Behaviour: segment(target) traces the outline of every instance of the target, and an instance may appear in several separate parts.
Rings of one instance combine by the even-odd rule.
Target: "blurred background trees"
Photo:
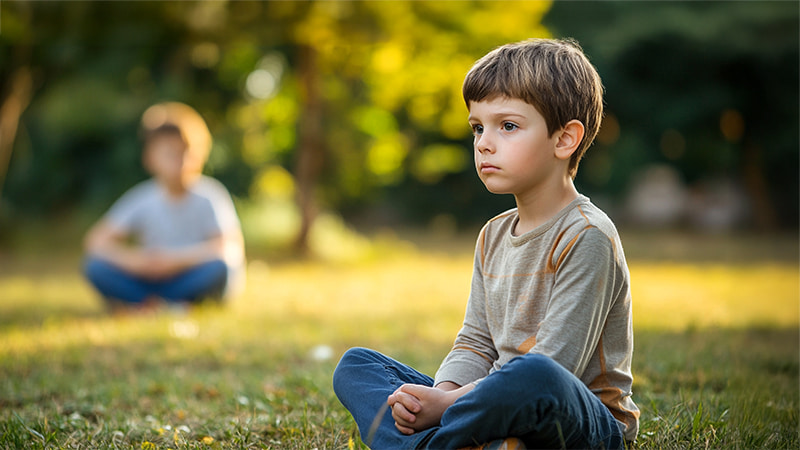
[[[645,225],[767,229],[796,228],[798,217],[798,4],[790,2],[599,2],[225,2],[1,2],[0,14],[0,242],[18,224],[80,216],[95,218],[125,190],[146,176],[139,162],[138,118],[148,105],[163,100],[179,100],[196,107],[208,122],[216,142],[206,171],[225,183],[237,199],[252,235],[267,227],[279,228],[302,249],[318,211],[332,211],[363,227],[440,222],[471,226],[512,205],[513,199],[488,195],[473,173],[470,134],[459,89],[465,73],[476,59],[498,45],[531,37],[576,37],[598,68],[607,88],[607,116],[597,142],[584,159],[577,181],[580,189],[610,211],[615,220]]]
[[[690,190],[686,194],[692,224],[711,228],[737,224],[766,230],[798,224],[798,122],[798,20],[798,4],[776,2],[583,2],[569,4],[555,3],[545,21],[555,35],[573,36],[580,41],[603,76],[607,91],[607,127],[582,174],[587,189],[620,195],[631,188],[644,167],[659,164],[673,168]]]

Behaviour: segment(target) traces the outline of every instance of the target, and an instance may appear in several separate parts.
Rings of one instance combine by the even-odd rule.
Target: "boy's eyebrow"
[[[528,117],[523,114],[511,111],[500,111],[489,114],[489,118],[493,119],[509,117],[516,117],[524,119]],[[476,120],[475,116],[470,112],[468,117],[468,121]]]

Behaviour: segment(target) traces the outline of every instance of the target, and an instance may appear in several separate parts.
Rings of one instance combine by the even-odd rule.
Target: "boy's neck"
[[[170,199],[176,200],[180,200],[188,193],[189,189],[189,183],[182,182],[172,183],[165,182],[162,180],[158,180],[159,184]]]
[[[513,233],[514,235],[519,236],[524,234],[546,223],[564,208],[577,198],[579,194],[574,185],[571,178],[568,177],[564,182],[545,190],[538,190],[521,194],[515,196],[518,212],[519,219]]]

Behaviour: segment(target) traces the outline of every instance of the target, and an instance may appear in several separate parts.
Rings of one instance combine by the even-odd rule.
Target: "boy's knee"
[[[516,389],[520,386],[537,386],[536,391],[542,393],[551,387],[557,386],[564,377],[569,375],[569,372],[549,357],[537,354],[527,354],[513,359],[504,366],[500,371],[501,377],[497,380],[500,386],[504,386],[509,389]]]
[[[539,354],[527,354],[517,358],[512,362],[516,363],[514,367],[519,367],[528,377],[532,377],[538,379],[545,378],[543,379],[551,378],[555,376],[561,376],[565,369],[552,359],[547,356]]]
[[[214,260],[208,261],[194,267],[193,270],[196,270],[203,274],[205,279],[211,279],[223,282],[227,281],[228,273],[228,265],[222,260],[216,259]]]
[[[108,275],[113,267],[111,264],[94,257],[89,257],[84,261],[83,268],[84,276],[93,283],[102,278]]]
[[[347,350],[342,356],[337,367],[347,367],[375,361],[374,354],[375,356],[376,351],[361,347],[354,347]]]
[[[216,273],[227,273],[228,267],[224,261],[220,259],[216,259],[208,262],[207,264],[210,270]]]
[[[515,414],[511,412],[524,409],[535,415],[544,414],[552,409],[558,400],[565,375],[570,374],[549,357],[535,354],[527,354],[513,359],[507,363],[498,371],[490,375],[477,386],[473,393],[475,401],[482,405],[487,415],[491,416]]]
[[[347,373],[350,365],[349,362],[352,357],[351,354],[354,349],[348,349],[342,356],[337,364],[333,374],[332,381],[333,387],[335,392],[337,396],[341,395],[342,382],[348,378]]]
[[[192,274],[193,280],[203,280],[198,282],[202,287],[199,294],[195,299],[200,300],[203,298],[209,298],[217,300],[224,300],[226,293],[229,280],[229,269],[226,263],[222,260],[217,259],[205,262],[184,273],[188,274]]]
[[[338,393],[343,382],[346,382],[352,378],[351,371],[356,367],[370,360],[369,355],[372,351],[368,349],[359,347],[355,347],[347,350],[340,359],[333,373],[333,383],[334,391]]]
[[[347,350],[340,359],[334,371],[334,380],[337,375],[351,367],[365,360],[365,355],[368,350],[360,347],[355,347]]]

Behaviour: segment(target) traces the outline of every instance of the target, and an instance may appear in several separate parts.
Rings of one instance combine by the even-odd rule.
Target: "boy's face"
[[[558,133],[549,135],[545,119],[534,106],[519,99],[504,97],[495,97],[477,102],[470,102],[469,122],[474,133],[474,153],[476,170],[480,178],[490,192],[500,194],[513,194],[517,197],[546,191],[546,187],[566,176],[566,163],[555,156],[555,147],[558,140]]]
[[[197,175],[201,173],[204,161],[188,149],[186,144],[180,136],[174,135],[163,135],[151,139],[145,150],[144,161],[145,167],[155,178],[171,187],[184,187]]]

